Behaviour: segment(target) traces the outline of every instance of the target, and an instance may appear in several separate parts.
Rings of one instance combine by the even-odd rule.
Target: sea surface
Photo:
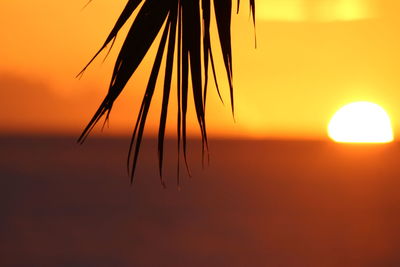
[[[177,161],[176,142],[170,139],[166,144],[164,175],[166,190],[161,186],[157,160],[157,145],[153,139],[144,140],[134,181],[131,186],[127,172],[126,159],[130,138],[89,138],[83,146],[78,145],[73,137],[30,137],[2,136],[0,140],[0,266],[268,266],[400,266],[400,144],[368,145],[337,144],[327,141],[292,141],[210,140],[210,162],[202,168],[200,143],[195,140],[189,141],[188,160],[192,177],[188,176],[181,159],[180,187],[177,186]]]

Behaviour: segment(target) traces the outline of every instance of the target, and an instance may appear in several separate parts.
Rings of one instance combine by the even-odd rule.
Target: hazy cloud
[[[46,81],[37,78],[10,72],[0,72],[0,119],[2,123],[0,126],[0,132],[15,132],[28,131],[39,132],[52,130],[59,131],[58,129],[71,129],[71,125],[78,129],[83,123],[83,118],[78,115],[81,114],[94,106],[94,102],[88,93],[84,93],[78,97],[64,97],[57,94]]]

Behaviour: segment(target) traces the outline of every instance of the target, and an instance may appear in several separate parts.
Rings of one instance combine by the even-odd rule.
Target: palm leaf
[[[118,33],[139,6],[143,4],[136,16],[117,57],[108,92],[100,106],[78,139],[78,143],[83,143],[99,120],[105,115],[107,121],[114,103],[154,42],[158,34],[162,32],[161,38],[137,119],[129,148],[128,159],[128,170],[130,174],[132,183],[139,155],[142,140],[147,118],[163,59],[166,60],[160,121],[158,133],[158,152],[159,168],[161,183],[165,185],[162,178],[163,168],[164,141],[173,70],[176,65],[177,84],[176,86],[178,102],[177,123],[178,155],[177,176],[179,185],[179,169],[180,154],[182,150],[186,168],[190,175],[187,159],[187,116],[189,91],[191,87],[197,120],[200,128],[202,142],[203,160],[205,151],[208,151],[205,112],[206,105],[207,89],[209,81],[208,75],[210,63],[218,94],[222,100],[219,90],[215,68],[210,34],[211,4],[213,4],[226,75],[229,83],[230,99],[233,115],[234,111],[231,34],[231,22],[232,0],[129,0],[106,40],[99,50],[78,75],[79,77],[108,44],[114,41]],[[255,0],[249,0],[250,9],[255,24]],[[237,0],[237,11],[241,0]]]

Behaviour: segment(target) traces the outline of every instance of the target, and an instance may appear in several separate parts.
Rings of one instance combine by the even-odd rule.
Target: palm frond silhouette
[[[77,76],[82,74],[92,62],[109,44],[114,42],[118,33],[137,8],[139,10],[121,48],[115,64],[108,92],[100,106],[78,139],[78,143],[83,143],[99,120],[104,116],[107,123],[114,103],[133,74],[137,69],[159,33],[163,33],[161,38],[142,102],[131,140],[128,157],[128,170],[130,174],[132,184],[135,171],[147,117],[154,92],[162,61],[166,59],[161,113],[158,134],[158,158],[161,183],[165,186],[162,176],[163,168],[164,142],[168,108],[172,83],[173,68],[176,66],[177,83],[176,87],[178,108],[177,117],[178,161],[178,184],[179,182],[179,159],[181,150],[188,170],[186,157],[187,143],[186,138],[188,99],[188,91],[191,86],[197,120],[200,127],[203,155],[208,150],[205,111],[210,65],[218,91],[217,76],[214,65],[213,50],[211,46],[210,28],[211,15],[213,6],[226,75],[229,83],[230,97],[232,111],[234,115],[233,87],[232,80],[231,24],[232,0],[129,0],[103,45],[85,67]],[[249,0],[250,10],[255,24],[255,0]],[[241,1],[237,0],[237,12]]]

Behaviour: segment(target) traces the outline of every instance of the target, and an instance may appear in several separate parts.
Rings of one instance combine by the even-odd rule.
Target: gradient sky
[[[330,118],[337,109],[352,101],[370,101],[381,105],[390,114],[395,131],[400,132],[400,109],[398,105],[400,98],[400,37],[398,33],[400,19],[397,15],[400,10],[400,2],[389,0],[257,0],[257,49],[254,49],[254,33],[245,0],[240,16],[234,16],[233,27],[235,101],[236,105],[236,124],[231,117],[227,86],[223,86],[223,94],[226,104],[222,105],[211,87],[207,109],[208,130],[211,136],[274,138],[327,138],[326,128]],[[2,45],[0,52],[0,111],[0,133],[42,133],[79,134],[105,96],[115,58],[123,36],[122,32],[108,59],[103,63],[104,54],[90,67],[81,80],[73,78],[101,45],[127,0],[95,0],[85,9],[86,0],[61,1],[39,0],[15,0],[3,2],[0,14]],[[117,102],[111,116],[110,127],[105,134],[128,134],[132,129],[147,79],[153,53],[150,53]],[[155,134],[160,106],[160,95],[156,94],[148,122],[148,134]],[[176,109],[170,108],[170,133],[174,134]],[[191,119],[190,133],[198,133],[192,108],[189,115]],[[221,60],[217,62],[222,71]]]

